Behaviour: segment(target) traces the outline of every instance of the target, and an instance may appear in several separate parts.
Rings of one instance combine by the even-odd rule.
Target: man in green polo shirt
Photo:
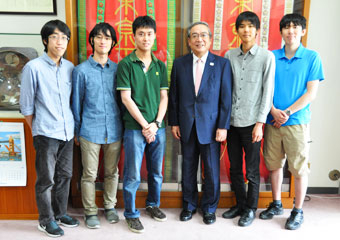
[[[144,232],[144,228],[139,219],[140,213],[135,207],[135,202],[136,192],[140,183],[140,171],[144,152],[146,157],[146,162],[148,174],[148,196],[146,200],[146,210],[155,220],[162,221],[166,221],[166,215],[159,209],[160,201],[160,193],[163,179],[162,174],[162,166],[166,143],[165,128],[163,120],[165,115],[168,101],[167,92],[168,88],[166,68],[164,63],[156,58],[151,51],[156,35],[156,23],[150,16],[141,16],[136,18],[132,25],[136,49],[119,63],[117,73],[117,90],[121,91],[122,101],[127,110],[123,114],[123,120],[125,128],[124,137],[124,151],[125,149],[123,188],[125,210],[124,215],[131,231],[139,233]]]

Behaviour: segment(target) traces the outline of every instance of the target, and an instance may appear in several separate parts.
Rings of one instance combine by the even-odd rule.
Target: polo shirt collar
[[[137,57],[136,52],[136,48],[129,56],[130,60],[134,62],[140,62],[141,60]],[[158,60],[154,55],[152,51],[151,53],[152,61],[157,62]]]
[[[102,65],[94,60],[93,57],[93,55],[91,55],[88,59],[90,63],[93,67],[95,67],[99,65],[101,68],[102,66]],[[110,67],[110,66],[112,63],[112,62],[108,57],[108,60],[106,64],[105,65],[105,66]]]
[[[305,48],[304,47],[301,42],[300,45],[295,53],[294,57],[292,58],[302,58],[303,52]],[[280,49],[280,54],[279,59],[281,59],[286,58],[285,51],[285,45],[284,47]]]
[[[46,52],[44,52],[42,56],[42,57],[48,64],[52,66],[56,66],[57,64],[48,56]],[[64,60],[62,56],[61,58],[59,66],[60,64],[60,66],[62,65]]]
[[[259,48],[257,44],[256,44],[248,51],[251,55],[255,55],[257,52],[258,48]],[[242,43],[239,48],[240,52],[239,51],[239,56],[247,54],[243,52],[242,49]]]

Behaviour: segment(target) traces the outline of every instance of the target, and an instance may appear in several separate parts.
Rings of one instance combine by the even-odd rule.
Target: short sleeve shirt
[[[285,110],[300,98],[307,90],[307,83],[310,81],[317,80],[321,81],[324,80],[324,76],[322,64],[319,54],[312,50],[306,49],[301,43],[293,58],[289,59],[285,56],[285,48],[273,51],[275,56],[276,64],[275,83],[273,104],[275,108]],[[310,103],[306,107],[291,115],[286,123],[281,126],[304,124],[308,124],[311,118]],[[272,124],[273,117],[269,113],[267,120],[267,124]]]
[[[144,72],[143,67],[143,63],[136,55],[134,50],[132,53],[127,56],[118,64],[117,75],[117,90],[126,90],[131,91],[131,97],[147,122],[152,122],[156,119],[160,102],[160,91],[168,89],[167,71],[164,63],[157,59],[152,53],[152,61],[148,70],[149,71]],[[140,125],[131,115],[126,109],[123,114],[123,121],[126,129],[137,130],[143,129]],[[162,122],[162,127],[165,127],[164,122]]]

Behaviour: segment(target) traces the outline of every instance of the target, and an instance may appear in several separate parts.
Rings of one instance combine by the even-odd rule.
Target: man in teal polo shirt
[[[268,208],[260,214],[260,219],[271,219],[275,215],[279,215],[283,214],[283,210],[281,200],[281,189],[283,177],[283,167],[287,158],[289,170],[295,178],[295,206],[286,222],[285,229],[294,230],[300,227],[304,220],[303,215],[302,207],[308,184],[308,164],[309,144],[310,140],[309,135],[309,123],[311,118],[310,103],[315,99],[319,83],[324,77],[321,60],[318,54],[314,51],[304,48],[301,42],[301,38],[306,34],[306,19],[302,16],[298,14],[287,14],[280,20],[280,30],[285,46],[281,49],[273,51],[276,61],[275,85],[273,106],[267,119],[267,123],[264,134],[264,155],[266,166],[271,172],[271,181],[272,185],[273,201]]]
[[[150,16],[142,16],[135,19],[132,25],[136,48],[133,52],[122,60],[118,65],[117,78],[117,90],[121,90],[121,95],[122,101],[127,110],[123,114],[123,120],[125,128],[123,144],[125,153],[123,186],[124,202],[125,210],[124,215],[131,231],[139,233],[144,232],[144,228],[139,219],[140,213],[135,207],[136,192],[140,183],[140,173],[143,156],[145,152],[148,175],[148,195],[146,201],[146,211],[153,218],[158,221],[166,221],[166,215],[159,209],[160,201],[160,193],[163,179],[162,174],[162,166],[166,143],[165,126],[163,121],[166,111],[168,101],[167,92],[168,88],[167,75],[165,64],[154,56],[151,51],[156,35],[156,23]]]

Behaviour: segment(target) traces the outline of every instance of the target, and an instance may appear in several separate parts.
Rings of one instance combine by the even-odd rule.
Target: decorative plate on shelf
[[[4,47],[0,49],[0,110],[19,110],[19,105],[21,76],[21,72],[25,64],[30,60],[38,57],[37,51],[32,48],[10,47]]]

